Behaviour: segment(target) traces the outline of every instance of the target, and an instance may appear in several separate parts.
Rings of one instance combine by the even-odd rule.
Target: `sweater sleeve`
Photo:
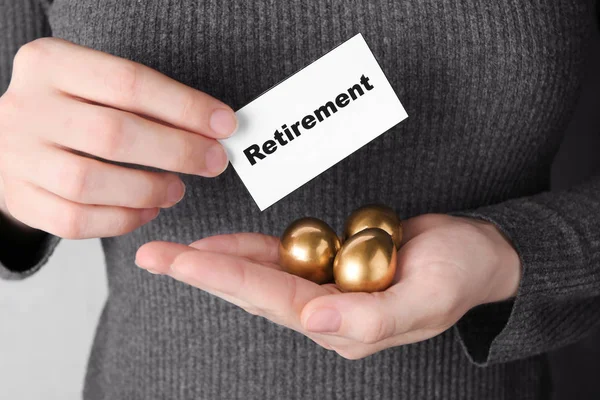
[[[3,94],[8,86],[12,72],[12,62],[15,55],[20,46],[39,37],[50,36],[51,32],[45,14],[45,8],[51,1],[35,0],[0,0],[0,94]],[[33,274],[47,261],[60,239],[52,235],[41,232],[34,238],[29,237],[25,239],[18,234],[18,230],[5,218],[0,215],[0,278],[9,279],[22,279]]]
[[[562,192],[546,192],[529,197],[515,199],[498,204],[452,214],[481,219],[495,224],[512,242],[521,260],[522,266],[522,275],[516,298],[505,302],[482,305],[468,312],[455,326],[462,345],[473,362],[481,366],[524,358],[548,351],[578,341],[592,331],[600,322],[600,176],[596,176],[582,184]]]

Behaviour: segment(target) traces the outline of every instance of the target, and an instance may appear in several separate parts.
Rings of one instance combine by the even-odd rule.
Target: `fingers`
[[[254,233],[238,233],[232,234],[212,236],[194,242],[190,246],[200,250],[206,250],[211,252],[227,254],[240,257],[245,257],[263,263],[271,263],[278,268],[279,255],[278,251],[279,239],[272,236]]]
[[[59,99],[52,107],[52,111],[58,120],[54,128],[49,130],[47,122],[53,120],[40,118],[35,128],[40,135],[62,146],[90,154],[109,160],[153,167],[169,171],[212,177],[219,175],[228,165],[227,155],[221,144],[213,139],[157,123],[133,114],[105,107],[88,104],[70,99]],[[61,111],[61,107],[69,112]]]
[[[297,330],[301,329],[299,318],[300,312],[306,303],[315,297],[330,293],[327,290],[314,283],[271,268],[266,268],[245,258],[229,255],[197,250],[190,247],[169,246],[163,242],[153,242],[142,246],[138,251],[137,259],[141,267],[146,268],[146,261],[159,259],[166,264],[160,267],[157,263],[147,264],[156,271],[168,271],[173,278],[192,285],[203,290],[224,294],[227,300],[239,304],[251,304],[250,312],[262,315],[276,322]]]
[[[157,216],[159,208],[135,209],[119,207],[88,205],[80,204],[69,201],[27,182],[4,179],[6,203],[9,212],[18,220],[31,227],[68,239],[80,239],[123,235],[152,220]]]
[[[434,214],[426,214],[411,218],[402,221],[402,225],[403,235],[401,245],[402,246],[415,237],[423,233],[432,228],[436,227],[440,222],[440,215]]]
[[[12,177],[24,180],[66,199],[77,203],[138,208],[170,207],[183,198],[185,188],[180,179],[174,174],[148,172],[113,165],[71,153],[53,146],[39,145],[32,145],[27,152],[6,154],[1,158],[2,170],[11,172]]]
[[[222,102],[206,94],[184,85],[152,69],[130,61],[54,38],[43,38],[24,45],[15,56],[10,87],[0,98],[0,173],[6,181],[7,208],[19,221],[31,226],[66,238],[108,237],[127,233],[158,215],[158,208],[173,205],[183,196],[183,185],[176,175],[135,170],[102,162],[106,160],[210,177],[218,175],[227,168],[227,153],[216,139],[230,136],[238,125],[233,110]]]
[[[154,274],[168,274],[170,271],[170,266],[177,257],[183,253],[196,250],[181,244],[175,243],[156,241],[141,247],[136,254],[135,264]],[[205,291],[226,301],[244,309],[249,312],[257,314],[253,306],[236,298],[217,291],[213,289],[205,289]]]
[[[145,244],[139,248],[136,254],[136,264],[141,267],[149,270],[155,273],[168,274],[170,266],[177,257],[185,252],[195,251],[195,250],[183,244],[160,241],[156,241]]]
[[[178,255],[184,251],[199,250],[248,258],[252,261],[257,262],[259,266],[272,268],[280,270],[280,266],[275,263],[278,261],[278,239],[274,237],[266,235],[251,233],[239,233],[235,234],[218,235],[205,238],[197,241],[188,246],[176,243],[157,241],[142,246],[138,252],[138,257],[143,257],[139,261],[156,272],[167,273],[170,266]]]
[[[134,62],[57,39],[40,39],[25,46],[19,53],[19,65],[24,64],[38,65],[40,61],[45,62],[44,67],[49,69],[48,77],[50,85],[68,94],[113,107],[154,118],[183,129],[214,138],[222,138],[230,136],[236,130],[237,122],[233,110],[219,100],[176,81],[150,68]]]

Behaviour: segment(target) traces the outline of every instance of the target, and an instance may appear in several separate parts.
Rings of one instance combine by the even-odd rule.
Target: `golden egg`
[[[316,218],[301,218],[291,223],[281,237],[279,248],[279,256],[280,264],[285,271],[320,284],[328,283],[333,281],[333,262],[337,252],[340,248],[341,243],[335,231],[326,223]]]
[[[396,272],[397,252],[393,240],[388,233],[378,228],[368,228],[350,237],[342,246],[338,252],[334,261],[333,271],[335,282],[340,289],[345,292],[373,292],[386,290],[392,283]]]
[[[400,248],[402,237],[402,225],[400,219],[393,209],[389,207],[381,205],[374,204],[362,207],[352,212],[346,221],[343,238],[344,242],[357,233],[369,228],[378,228],[383,230],[392,236],[396,249]]]

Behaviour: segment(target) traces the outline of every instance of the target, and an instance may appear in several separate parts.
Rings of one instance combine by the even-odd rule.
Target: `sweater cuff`
[[[23,234],[21,230],[13,223],[0,215],[0,278],[8,280],[20,280],[32,275],[40,269],[49,259],[60,240],[60,238],[51,234],[40,231],[30,234]]]
[[[450,213],[455,216],[477,218],[494,224],[513,244],[521,260],[522,274],[516,298],[504,302],[485,304],[472,309],[459,320],[454,328],[462,345],[471,361],[480,366],[529,357],[569,344],[581,338],[598,323],[600,312],[600,301],[594,294],[600,286],[600,275],[586,257],[582,236],[572,221],[563,213],[550,193],[528,198],[518,199],[469,211]]]

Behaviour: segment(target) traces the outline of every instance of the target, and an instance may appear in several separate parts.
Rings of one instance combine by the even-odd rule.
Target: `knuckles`
[[[6,184],[4,196],[7,209],[14,218],[31,226],[35,222],[35,227],[39,228],[43,226],[44,230],[54,235],[67,239],[79,239],[81,234],[82,220],[83,216],[80,210],[75,206],[56,204],[47,205],[47,211],[42,216],[38,215],[35,221],[32,220],[32,210],[27,207],[28,202],[23,201],[23,196],[32,194],[22,191],[22,182],[12,182],[10,186]]]
[[[378,343],[398,333],[399,326],[396,315],[374,311],[365,315],[363,321],[354,321],[353,325],[358,329],[358,341],[363,344],[369,345]],[[388,298],[395,295],[393,292],[375,292],[368,295],[370,301],[374,301],[374,304],[388,304],[396,300]]]
[[[39,38],[27,43],[20,47],[15,56],[13,61],[14,71],[29,70],[29,69],[38,67],[39,63],[47,60],[51,57],[52,51],[55,45],[56,39],[50,38]]]
[[[77,158],[68,163],[63,164],[58,168],[57,177],[63,188],[64,196],[73,201],[82,202],[86,202],[86,195],[88,187],[89,178],[91,167],[90,163],[86,160]]]
[[[168,170],[187,173],[195,172],[199,168],[194,168],[194,164],[198,162],[198,156],[196,153],[195,143],[193,142],[194,137],[190,135],[174,135],[171,139],[175,150],[173,156],[166,160],[165,161],[165,166]]]
[[[1,146],[0,148],[5,149],[7,145],[8,135],[14,134],[14,130],[18,129],[18,122],[23,120],[25,106],[22,100],[13,90],[9,89],[0,98],[0,134]]]
[[[187,122],[188,121],[194,121],[201,129],[201,125],[198,121],[198,110],[202,110],[204,108],[197,108],[197,100],[195,95],[189,92],[184,95],[182,106],[179,113],[179,121]]]
[[[139,188],[137,191],[137,196],[135,199],[135,204],[131,204],[133,208],[142,208],[158,206],[162,205],[163,201],[158,201],[166,198],[164,193],[166,185],[160,181],[167,179],[164,177],[156,174],[156,177],[144,174],[139,174],[137,178],[139,182]]]
[[[54,38],[39,38],[21,46],[15,55],[13,62],[13,69],[10,87],[18,87],[30,85],[32,81],[31,77],[36,77],[40,75],[39,65],[43,65],[45,67],[53,64],[53,60],[56,56],[56,50],[62,40]],[[50,70],[44,70],[45,73],[51,73]]]
[[[9,89],[0,98],[0,122],[3,126],[16,114],[20,112],[23,108],[23,102],[19,98],[14,91]]]
[[[101,157],[109,159],[114,159],[122,149],[123,141],[123,118],[118,116],[116,112],[112,112],[107,110],[99,110],[86,126],[86,133],[94,145],[95,150],[95,154]]]
[[[288,294],[288,303],[292,308],[301,312],[303,304],[298,301],[298,282],[296,277],[290,274],[285,274],[286,293]]]
[[[210,100],[205,96],[201,96],[193,90],[185,90],[182,95],[181,100],[177,100],[178,108],[178,117],[177,121],[190,127],[197,132],[205,132],[207,128],[209,116],[208,117],[207,112],[211,107]]]
[[[361,335],[359,342],[363,344],[375,344],[388,337],[390,333],[389,324],[387,320],[380,316],[375,316],[368,324],[364,325],[364,330]]]
[[[82,238],[82,222],[85,217],[77,205],[69,207],[64,207],[61,213],[56,213],[51,217],[52,219],[50,226],[54,227],[54,234],[65,239],[78,239]]]
[[[130,104],[134,104],[139,97],[141,83],[142,81],[141,77],[142,75],[140,66],[132,62],[125,61],[116,63],[113,68],[109,68],[104,78],[105,87],[113,98],[118,99],[121,103]]]

